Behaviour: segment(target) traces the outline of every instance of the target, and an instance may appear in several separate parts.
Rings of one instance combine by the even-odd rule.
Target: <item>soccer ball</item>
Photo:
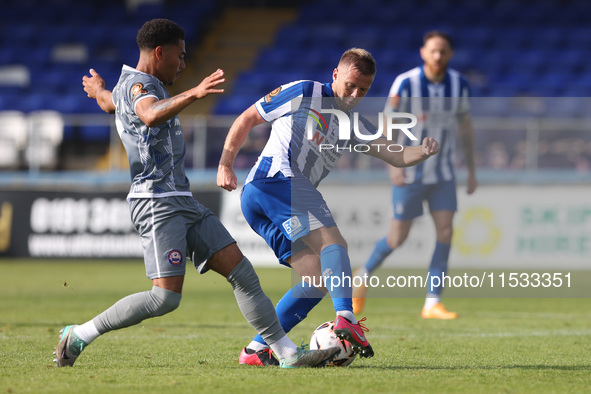
[[[341,367],[350,365],[356,357],[356,355],[353,350],[351,343],[345,340],[339,339],[333,331],[335,323],[333,320],[322,324],[313,332],[310,342],[310,349],[323,349],[331,347],[338,347],[340,350],[335,359],[328,363],[327,366],[339,366]]]

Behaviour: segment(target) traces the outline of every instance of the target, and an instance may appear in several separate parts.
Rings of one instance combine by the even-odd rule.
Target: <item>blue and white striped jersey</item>
[[[305,80],[288,83],[276,89],[255,103],[256,109],[265,120],[272,123],[271,134],[261,154],[245,180],[245,185],[254,179],[271,178],[281,171],[285,177],[306,177],[315,187],[329,174],[346,148],[352,145],[369,143],[359,139],[352,132],[350,140],[340,140],[338,115],[321,113],[321,109],[336,109],[333,92],[330,83],[323,84],[319,82]],[[363,117],[359,117],[359,134],[376,134],[376,128]],[[353,112],[346,113],[353,128]],[[322,149],[332,145],[336,149]],[[311,139],[309,130],[313,130]]]
[[[469,112],[470,108],[469,100],[470,96],[470,90],[467,82],[456,70],[448,69],[442,83],[435,84],[428,80],[424,73],[423,67],[417,67],[397,76],[390,90],[389,96],[394,98],[394,112],[410,112],[417,117],[418,123],[411,131],[419,139],[413,142],[403,133],[399,133],[397,142],[402,145],[419,145],[425,137],[432,137],[440,143],[440,153],[434,157],[418,165],[405,169],[407,183],[415,183],[431,184],[455,179],[454,169],[456,145],[456,134],[459,116]]]

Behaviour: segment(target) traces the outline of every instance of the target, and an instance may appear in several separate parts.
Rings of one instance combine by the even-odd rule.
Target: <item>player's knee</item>
[[[153,316],[161,316],[165,314],[169,313],[173,311],[179,307],[182,296],[182,294],[155,286],[152,289],[154,303],[152,312]]]
[[[343,248],[346,249],[344,250],[348,252],[348,243],[343,239],[341,243],[340,243]]]
[[[256,291],[260,290],[260,284],[258,276],[249,260],[244,256],[237,266],[226,276],[226,280],[230,283],[235,291],[238,290],[247,292]]]
[[[452,239],[453,234],[453,230],[452,226],[446,226],[439,229],[438,228],[437,235],[437,242],[445,244],[450,244]]]
[[[405,241],[407,237],[408,233],[397,233],[393,234],[391,233],[386,237],[386,241],[388,245],[391,249],[395,249],[402,245]]]

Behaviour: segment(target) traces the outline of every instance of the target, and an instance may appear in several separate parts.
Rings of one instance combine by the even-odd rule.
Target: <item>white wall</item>
[[[455,231],[449,268],[522,268],[591,269],[591,186],[513,186],[481,186],[474,195],[467,196],[464,189],[460,187],[458,192],[459,210],[455,218]],[[324,183],[320,188],[349,246],[351,261],[354,267],[362,265],[370,254],[375,242],[386,234],[392,214],[390,186],[386,184],[353,182],[349,185]],[[239,192],[223,193],[221,219],[238,242],[243,251],[255,265],[276,265],[276,259],[264,242],[245,222],[240,210]],[[430,216],[426,215],[416,220],[406,243],[387,259],[383,267],[428,267],[435,240],[434,229]]]

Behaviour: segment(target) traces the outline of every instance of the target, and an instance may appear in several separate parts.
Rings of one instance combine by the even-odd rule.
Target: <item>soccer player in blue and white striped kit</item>
[[[436,228],[436,244],[429,269],[429,277],[441,277],[447,270],[453,230],[452,223],[457,206],[456,187],[454,168],[455,161],[456,133],[459,138],[468,172],[467,193],[472,194],[478,186],[475,175],[473,131],[469,110],[469,87],[467,81],[456,71],[447,67],[453,55],[453,46],[450,36],[440,31],[432,31],[425,34],[420,53],[425,65],[403,73],[396,78],[391,88],[385,111],[410,112],[417,116],[419,122],[412,132],[418,136],[435,138],[440,144],[440,153],[436,158],[407,169],[391,168],[390,175],[393,185],[393,197],[394,215],[388,235],[378,241],[366,264],[354,273],[361,278],[368,276],[398,247],[402,245],[409,233],[413,219],[423,214],[423,201],[427,201]],[[448,319],[457,319],[457,313],[448,311],[440,301],[443,286],[428,287],[426,300],[421,314],[423,318]],[[354,289],[354,312],[359,313],[363,310],[367,288],[362,286]],[[403,133],[399,133],[398,142],[402,144],[413,143]]]
[[[282,327],[289,333],[329,291],[336,314],[334,333],[338,336],[351,342],[356,353],[363,357],[372,357],[374,353],[363,332],[368,330],[356,320],[352,310],[351,268],[346,243],[337,227],[332,214],[317,187],[333,168],[345,147],[365,143],[369,154],[395,166],[417,165],[438,152],[439,146],[434,138],[426,138],[417,146],[391,152],[383,147],[389,142],[382,136],[377,136],[375,127],[361,117],[358,123],[361,134],[375,134],[371,142],[351,133],[351,139],[339,139],[339,125],[348,123],[351,129],[355,118],[352,110],[368,92],[376,72],[375,61],[369,52],[358,48],[352,48],[344,53],[333,73],[333,82],[324,84],[313,81],[298,81],[283,85],[261,99],[241,114],[233,124],[226,139],[218,170],[218,185],[229,191],[237,189],[237,178],[233,170],[233,163],[244,140],[253,127],[264,122],[272,122],[271,136],[247,178],[241,196],[242,211],[248,223],[270,246],[281,264],[291,267],[303,278],[331,278],[348,278],[350,282],[335,286],[324,286],[314,280],[310,283],[301,281],[287,292],[277,304],[276,309]],[[251,365],[271,365],[275,363],[268,346],[259,335],[240,354],[239,363]],[[336,110],[346,118],[341,118],[335,113],[326,114],[323,109]],[[312,139],[306,124],[314,127],[315,133]]]

